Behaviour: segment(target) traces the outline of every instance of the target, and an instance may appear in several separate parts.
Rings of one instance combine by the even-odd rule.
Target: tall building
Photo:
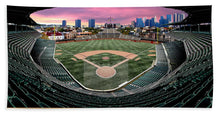
[[[136,22],[134,21],[132,21],[131,24],[132,27],[136,27]]]
[[[168,23],[172,23],[172,15],[171,14],[167,14],[167,17]]]
[[[136,27],[144,27],[144,24],[142,18],[136,18]]]
[[[168,19],[165,19],[165,24],[168,24],[169,23]],[[164,27],[169,27],[169,25],[164,25]]]
[[[145,25],[146,27],[145,22],[147,18],[145,16],[143,19],[144,27]]]
[[[79,19],[75,20],[75,27],[78,28],[76,27],[81,27],[81,21],[82,20]]]
[[[146,19],[145,24],[145,26],[150,26],[150,19]]]
[[[161,26],[162,28],[164,23],[165,25],[165,22],[163,16],[162,15],[159,21],[160,28]]]
[[[104,26],[106,29],[108,24],[106,23],[105,23]]]
[[[160,27],[160,26],[158,22],[156,22],[155,25],[155,27]]]
[[[88,22],[89,23],[88,27],[93,28],[95,27],[95,19],[89,19]]]
[[[175,13],[173,15],[173,21],[174,23],[178,22],[178,15],[179,14]]]
[[[62,23],[62,27],[65,27],[66,25],[66,20],[63,20]]]
[[[157,22],[156,15],[154,18],[154,22],[156,23]]]
[[[155,18],[151,18],[150,21],[150,27],[156,26],[155,25]]]
[[[169,23],[168,17],[166,20],[162,15],[159,21],[160,28],[161,27],[168,27],[168,25],[165,25]]]
[[[173,21],[174,23],[183,21],[185,18],[185,14],[183,14],[175,13],[173,16]]]
[[[179,22],[183,20],[185,18],[185,14],[183,14],[175,13],[173,16],[173,22],[176,23],[174,22]]]
[[[180,14],[180,21],[183,21],[185,18],[185,14]]]
[[[177,22],[183,21],[181,19],[181,14],[177,14]]]

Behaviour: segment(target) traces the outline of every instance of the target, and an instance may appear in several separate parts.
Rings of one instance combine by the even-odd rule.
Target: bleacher
[[[53,57],[54,57],[55,47],[55,41],[50,40],[38,39],[37,40],[34,46],[32,52],[34,53],[34,57],[32,54],[32,56],[36,62],[37,61],[42,68],[57,79],[65,83],[71,83],[71,86],[75,86],[77,87],[79,86],[71,77],[63,67],[55,61]],[[36,52],[38,53],[35,53]],[[34,58],[35,57],[37,58]]]
[[[95,35],[99,38],[119,38],[117,37],[121,34],[119,33],[104,33],[102,32]]]
[[[169,69],[168,67],[168,63],[167,58],[165,54],[164,49],[161,44],[157,44],[159,45],[156,45],[156,53],[157,51],[156,59],[157,63],[156,64],[152,69],[136,80],[131,84],[138,86],[139,87],[143,87],[148,85],[152,83],[157,81],[167,73]]]
[[[165,48],[168,55],[169,61],[170,59],[171,70],[174,70],[175,69],[185,61],[186,57],[186,53],[184,48],[184,44],[180,41],[175,41],[171,42],[168,42],[163,44]]]
[[[118,38],[128,40],[140,40],[142,39],[136,36],[130,35],[124,35],[117,31],[115,30],[117,29],[103,29],[103,31],[97,34],[93,35],[84,36],[76,38],[74,39],[77,40],[86,40],[97,39],[97,38],[99,39],[106,38],[104,39],[109,38]]]
[[[156,45],[156,50],[157,62],[153,68],[135,81],[120,89],[112,92],[98,92],[86,90],[73,80],[63,67],[53,59],[55,45],[54,41],[39,39],[40,34],[35,31],[29,31],[25,32],[16,32],[8,34],[8,68],[9,72],[8,85],[8,107],[212,107],[213,77],[212,54],[211,35],[195,33],[177,32],[168,33],[171,37],[178,41]],[[176,56],[183,52],[183,46],[186,52],[186,60],[176,59],[182,56]],[[172,69],[168,74],[169,68],[169,64],[172,62],[177,62],[178,64],[171,67]],[[55,78],[48,77],[47,72],[54,77]],[[52,83],[44,79],[52,80]],[[165,51],[168,53],[166,57]],[[59,81],[65,84],[58,83]]]
[[[39,38],[39,33],[35,31],[30,31],[32,32],[20,32],[8,34],[8,45],[9,51],[12,51],[10,52],[17,55],[28,59],[29,58],[29,54],[32,47],[37,38]]]
[[[8,87],[9,85],[8,93],[9,91],[8,100],[8,106],[15,107],[25,107],[30,106],[30,105],[39,107],[39,105],[36,105],[32,99],[35,99],[31,95],[28,97],[21,93],[21,91],[26,91],[22,89],[26,89],[24,88],[20,88],[20,84],[28,84],[28,81],[32,81],[32,84],[36,84],[38,87],[41,86],[36,83],[41,81],[41,77],[45,77],[41,72],[34,64],[30,56],[30,52],[36,40],[36,39],[40,37],[39,33],[35,31],[29,31],[23,32],[19,31],[17,32],[13,32],[8,34],[8,62],[9,78]]]
[[[128,35],[120,34],[119,38],[129,40],[141,40],[141,38],[136,36],[130,35]]]

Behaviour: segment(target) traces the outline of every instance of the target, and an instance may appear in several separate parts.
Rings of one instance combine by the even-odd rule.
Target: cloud
[[[172,9],[161,7],[91,7],[88,8],[84,7],[85,8],[79,7],[81,8],[73,7],[75,8],[67,7],[64,8],[60,7],[56,7],[58,8],[47,9],[35,12],[31,14],[31,18],[37,22],[38,23],[50,23],[61,24],[62,20],[67,20],[67,24],[69,23],[74,24],[74,20],[77,19],[81,19],[84,23],[88,22],[88,19],[92,18],[96,19],[96,23],[105,23],[107,19],[111,16],[114,20],[115,23],[126,24],[130,24],[131,21],[135,20],[135,18],[141,18],[145,17],[150,18],[157,16],[158,21],[160,16],[165,16],[168,14],[180,13],[184,13],[183,11]]]

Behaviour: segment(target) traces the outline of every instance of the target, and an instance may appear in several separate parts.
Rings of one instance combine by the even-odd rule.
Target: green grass
[[[60,44],[56,44],[56,50],[63,50],[57,53],[62,53],[62,55],[56,55],[55,58],[57,58],[70,72],[80,83],[89,88],[94,89],[102,90],[115,88],[122,83],[126,81],[128,81],[142,72],[151,66],[152,62],[152,61],[156,59],[156,57],[152,56],[146,56],[149,54],[155,54],[155,52],[148,52],[148,50],[155,50],[155,45],[153,44],[138,42],[127,41],[121,40],[113,40],[110,39],[106,40],[97,40],[78,42],[72,42]],[[70,58],[76,58],[72,55],[74,55],[82,52],[93,51],[96,50],[114,50],[123,51],[136,54],[139,56],[135,58],[134,59],[122,64],[115,68],[117,72],[115,76],[111,78],[104,79],[99,77],[95,74],[96,68],[93,66],[81,60],[77,59],[77,61],[74,61]],[[117,55],[106,53],[101,53],[103,54],[99,54],[88,57],[86,59],[100,66],[111,66],[125,59],[124,57]],[[102,57],[107,57],[105,56],[109,57],[109,60],[103,60]],[[141,59],[137,61],[134,60],[139,57]]]
[[[102,54],[93,55],[86,58],[88,60],[100,66],[112,66],[124,60],[125,59],[127,59],[121,56],[108,53],[100,53]],[[102,57],[109,57],[109,59],[107,60],[103,60]]]

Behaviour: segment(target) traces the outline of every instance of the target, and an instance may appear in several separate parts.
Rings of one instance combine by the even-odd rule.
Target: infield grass
[[[63,53],[60,55],[55,55],[55,59],[56,57],[69,71],[72,75],[76,79],[82,84],[86,87],[91,89],[102,90],[113,89],[117,87],[122,83],[130,80],[142,72],[150,67],[152,63],[156,58],[155,56],[146,56],[149,54],[157,54],[154,52],[149,52],[149,50],[155,50],[155,45],[153,44],[140,42],[136,42],[120,40],[108,39],[104,39],[106,40],[96,40],[77,42],[73,42],[58,44],[56,44],[56,50],[60,50],[56,52],[59,53]],[[102,78],[96,75],[95,70],[96,72],[96,67],[93,66],[81,60],[74,57],[74,55],[79,53],[91,51],[95,51],[93,50],[112,50],[123,51],[139,55],[133,59],[126,62],[122,64],[115,68],[116,72],[117,72],[116,75],[111,78]],[[121,56],[108,53],[103,53],[101,54],[93,55],[86,58],[88,60],[101,66],[111,66],[125,59],[125,58]],[[102,57],[109,57],[109,59],[103,60]],[[71,58],[75,58],[77,61],[72,60]],[[140,58],[139,60],[135,61],[136,58]]]

